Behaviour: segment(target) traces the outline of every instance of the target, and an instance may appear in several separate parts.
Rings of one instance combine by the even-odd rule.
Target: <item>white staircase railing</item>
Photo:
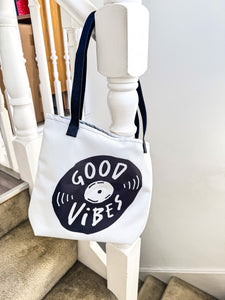
[[[138,99],[136,91],[138,77],[143,74],[147,67],[148,39],[148,10],[141,4],[141,0],[105,0],[105,5],[97,11],[95,16],[96,26],[94,35],[96,39],[98,71],[107,78],[109,91],[108,96],[108,101],[112,119],[111,131],[122,136],[133,136],[135,132],[134,119],[138,103]],[[12,111],[12,121],[15,128],[14,148],[21,177],[29,183],[31,190],[34,182],[41,139],[36,123],[30,89],[25,67],[14,4],[13,0],[8,1],[0,0],[0,53],[3,77]],[[141,241],[139,237],[136,242],[131,245],[106,244],[106,251],[103,251],[97,242],[78,241],[78,259],[103,277],[107,279],[108,288],[121,300],[137,300],[140,249]],[[87,16],[92,11],[97,9],[89,0],[56,0],[61,9],[64,38],[64,50],[66,67],[68,96],[70,97],[75,52],[77,45],[77,36],[78,28],[82,26]],[[52,99],[44,41],[42,29],[39,5],[37,0],[29,0],[35,45],[40,79],[40,88],[44,111],[52,113],[53,109]],[[51,21],[49,10],[48,17],[49,32],[51,40],[53,62],[58,113],[64,114],[59,80]],[[0,105],[0,116],[6,112]],[[45,1],[48,7],[48,0]]]
[[[42,102],[44,113],[54,113],[54,112],[51,89],[46,55],[44,38],[43,34],[41,18],[40,11],[40,5],[38,1],[39,0],[29,0],[29,6],[31,18],[32,28],[34,39],[36,55],[36,60],[38,65],[40,84],[40,90],[42,101]]]
[[[64,53],[64,56],[66,68],[66,82],[68,97],[68,107],[70,107],[70,103],[72,90],[72,84],[71,67],[71,63],[69,51],[69,34],[68,34],[71,30],[72,26],[71,22],[71,18],[61,7],[61,17],[63,32]],[[76,44],[72,45],[75,46],[72,48],[77,49]],[[74,35],[75,34],[76,34],[76,31],[72,30]],[[75,57],[75,53],[73,53],[74,58]],[[76,35],[75,37],[76,40]]]
[[[56,54],[55,44],[54,37],[52,21],[50,5],[49,0],[45,0],[46,11],[47,15],[48,27],[50,43],[51,53],[51,58],[53,67],[54,81],[55,94],[57,107],[57,113],[60,115],[64,116],[64,111],[62,97],[61,82],[60,84],[58,71],[57,64],[57,60],[58,58]]]
[[[10,99],[10,105],[12,105],[13,113],[12,120],[15,127],[15,138],[13,142],[18,165],[21,177],[30,184],[31,189],[35,178],[41,139],[38,135],[37,126],[28,78],[25,65],[25,61],[23,55],[15,8],[14,1],[8,1],[0,0],[0,50],[1,64],[4,84]]]

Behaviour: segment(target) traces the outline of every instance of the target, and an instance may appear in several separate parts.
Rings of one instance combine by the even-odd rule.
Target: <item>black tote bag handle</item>
[[[94,18],[95,12],[92,12],[88,17],[84,25],[80,39],[78,49],[76,55],[75,66],[75,70],[72,90],[71,103],[71,120],[69,124],[68,129],[66,134],[70,136],[76,137],[79,127],[79,122],[82,118],[82,114],[84,99],[85,90],[86,82],[87,58],[87,52],[90,39],[93,29],[95,25],[95,20]],[[145,136],[147,125],[147,115],[143,96],[140,81],[138,81],[138,86],[137,91],[139,99],[138,105],[142,119],[143,131],[143,150],[145,154],[147,151],[144,138]],[[136,113],[135,122],[137,129],[135,136],[138,139],[139,131],[139,122],[138,113]]]

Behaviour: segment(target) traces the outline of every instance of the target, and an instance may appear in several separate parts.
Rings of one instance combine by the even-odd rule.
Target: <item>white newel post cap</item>
[[[149,13],[146,7],[143,6],[139,0],[127,1],[105,0],[105,5],[96,12],[95,19],[97,58],[98,71],[103,75],[107,77],[138,77],[146,71],[148,59],[148,39],[149,17]]]

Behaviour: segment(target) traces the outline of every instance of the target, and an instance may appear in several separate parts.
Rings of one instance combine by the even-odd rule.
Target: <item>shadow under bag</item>
[[[57,115],[46,114],[45,124],[36,180],[31,199],[29,210],[29,218],[35,235],[70,239],[131,244],[137,239],[144,229],[147,221],[151,199],[152,179],[151,159],[149,153],[149,146],[144,139],[147,122],[146,111],[140,84],[138,84],[139,106],[143,129],[143,139],[134,138],[122,137],[112,134],[81,120],[83,106],[86,76],[87,50],[90,38],[94,25],[94,12],[89,15],[85,23],[76,56],[75,71],[71,103],[71,120]],[[140,127],[137,114],[135,123]]]

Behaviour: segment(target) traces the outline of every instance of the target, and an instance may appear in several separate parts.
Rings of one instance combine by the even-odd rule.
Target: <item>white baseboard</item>
[[[143,281],[147,275],[151,275],[163,281],[164,282],[168,283],[170,278],[173,276],[175,276],[186,281],[187,282],[220,299],[225,300],[225,269],[209,269],[211,270],[202,269],[157,269],[146,267],[140,267],[140,277]]]

